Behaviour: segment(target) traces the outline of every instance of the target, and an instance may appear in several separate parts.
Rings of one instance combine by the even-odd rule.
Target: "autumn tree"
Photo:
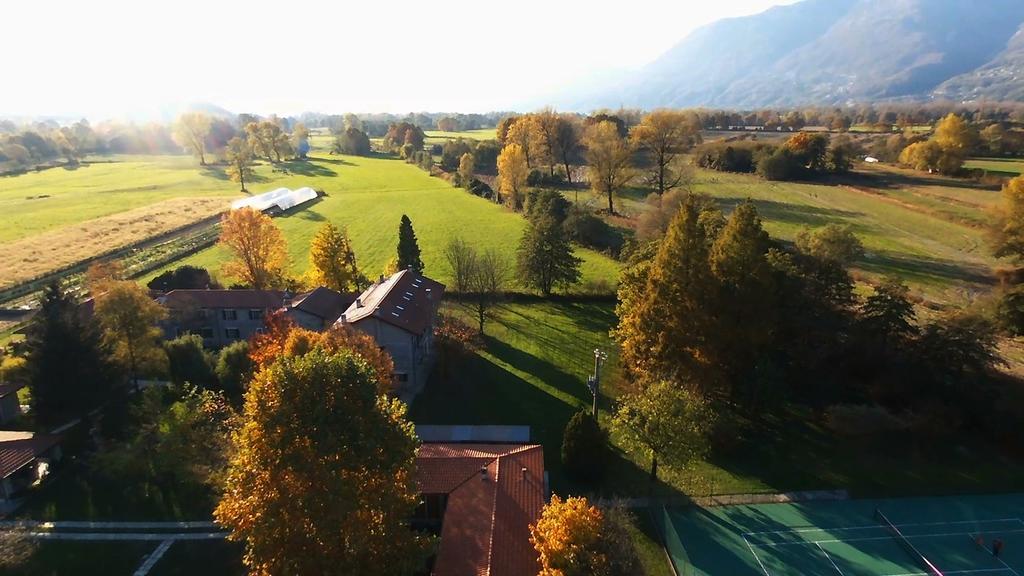
[[[607,195],[609,215],[614,213],[613,196],[633,178],[631,151],[627,143],[619,134],[617,127],[612,122],[602,122],[589,126],[584,136],[583,143],[587,150],[586,155],[592,188],[596,193]]]
[[[254,121],[246,124],[244,128],[246,139],[252,148],[254,154],[260,155],[269,161],[273,162],[273,145],[272,141],[268,139],[269,131],[262,129],[262,122]]]
[[[1024,260],[1024,176],[1012,179],[1003,186],[999,205],[995,208],[995,215],[990,232],[990,239],[994,255],[998,257],[1011,257],[1019,262]]]
[[[545,297],[550,296],[556,287],[573,285],[579,281],[581,259],[575,256],[567,234],[562,225],[549,215],[531,220],[520,242],[517,252],[517,269],[524,283],[539,290]]]
[[[310,149],[309,138],[310,133],[307,127],[303,123],[299,122],[293,128],[291,136],[291,145],[298,158],[302,159],[306,158]]]
[[[716,238],[721,214],[689,195],[670,225],[653,258],[635,261],[624,273],[620,283],[618,308],[619,324],[614,333],[622,348],[622,362],[627,374],[638,379],[656,379],[675,378],[691,383],[705,381],[706,375],[714,370],[713,359],[704,351],[708,341],[705,337],[716,323],[714,299],[719,290],[709,265],[710,248]]]
[[[571,163],[578,151],[580,144],[580,128],[578,120],[574,116],[562,114],[559,118],[555,130],[554,146],[550,152],[562,165],[566,173],[566,179],[570,185],[573,181],[572,176]]]
[[[139,375],[163,374],[167,367],[167,356],[161,345],[162,331],[157,324],[168,316],[166,309],[150,297],[144,288],[132,281],[113,281],[103,285],[102,292],[95,295],[95,316],[105,341],[112,351],[114,360],[125,368],[137,388]]]
[[[265,290],[279,285],[283,282],[287,260],[286,244],[282,233],[269,216],[252,208],[247,207],[230,211],[222,217],[219,242],[233,254],[234,259],[227,262],[223,267],[225,274],[235,277],[257,290]]]
[[[55,282],[44,287],[39,310],[26,327],[25,350],[25,370],[32,400],[32,411],[35,422],[41,426],[55,426],[75,417],[82,416],[105,399],[112,388],[114,379],[108,357],[109,351],[94,324],[83,319],[73,298]]]
[[[800,252],[824,260],[830,260],[845,267],[864,256],[864,247],[860,240],[853,232],[849,225],[842,225],[833,223],[812,231],[806,228],[800,231],[795,238],[795,245]]]
[[[310,280],[313,285],[326,287],[341,293],[359,291],[366,283],[356,264],[356,258],[346,231],[338,228],[328,221],[320,229],[312,241],[310,249]]]
[[[205,114],[196,112],[182,114],[174,125],[173,136],[177,143],[188,150],[200,160],[200,165],[205,166],[206,139],[211,129],[211,118]]]
[[[499,193],[504,195],[505,203],[516,211],[522,210],[529,171],[528,161],[521,145],[512,142],[503,148],[497,159],[498,175],[498,180],[497,184]]]
[[[545,159],[544,144],[534,115],[525,115],[516,118],[507,131],[504,142],[506,147],[512,144],[518,145],[522,153],[527,171],[539,162]]]
[[[292,326],[288,327],[279,351],[279,357],[291,357],[304,355],[315,349],[320,349],[330,354],[349,352],[359,357],[373,372],[380,394],[386,394],[392,390],[394,367],[392,358],[377,342],[372,336],[347,324],[337,324],[326,330],[315,331]]]
[[[604,510],[592,505],[584,497],[571,497],[565,500],[554,494],[549,503],[545,505],[537,523],[530,526],[531,542],[538,553],[541,568],[537,576],[627,576],[638,573],[640,565],[626,525],[629,521],[622,512],[616,509]]]
[[[674,468],[684,468],[703,456],[709,448],[709,434],[714,422],[714,415],[708,402],[698,393],[689,388],[667,381],[659,380],[645,385],[639,390],[627,395],[622,399],[613,419],[613,427],[628,446],[645,453],[651,459],[650,478],[652,485],[656,481],[659,462]]]
[[[397,257],[397,265],[399,270],[412,269],[417,273],[422,274],[424,269],[424,265],[421,259],[421,254],[416,235],[411,221],[407,215],[403,214],[400,222],[398,234]]]
[[[251,180],[254,174],[252,169],[253,157],[251,145],[245,140],[238,137],[234,137],[227,143],[225,154],[228,165],[226,172],[228,176],[231,180],[240,184],[240,191],[244,193],[248,192],[245,186],[246,179]]]
[[[475,162],[473,154],[471,152],[467,152],[460,156],[458,170],[459,180],[459,184],[466,188],[470,188],[473,180]]]
[[[405,419],[405,404],[379,394],[379,384],[370,368],[349,351],[332,354],[316,348],[303,355],[279,358],[255,376],[246,395],[240,426],[233,436],[234,453],[227,472],[226,490],[214,513],[218,523],[231,530],[229,539],[245,543],[244,563],[256,575],[297,574],[383,575],[412,574],[423,566],[425,548],[423,539],[407,527],[419,500],[413,470],[418,441],[411,424]]]
[[[699,143],[701,126],[698,119],[693,113],[675,110],[661,109],[644,116],[640,124],[631,129],[630,138],[633,146],[647,155],[650,165],[646,180],[661,195],[683,183],[688,173],[682,165],[684,161],[684,152],[693,145]]]

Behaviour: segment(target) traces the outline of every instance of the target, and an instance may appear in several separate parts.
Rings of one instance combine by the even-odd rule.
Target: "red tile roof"
[[[27,437],[18,437],[8,440],[0,440],[0,478],[5,478],[18,471],[58,443],[60,439],[59,435],[40,434],[32,435],[28,432]]]
[[[537,445],[481,444],[440,444],[424,443],[417,456],[417,478],[422,493],[448,493],[448,503],[443,520],[440,544],[434,568],[434,576],[518,576],[536,574],[539,568],[536,552],[529,541],[529,525],[539,518],[545,499],[543,448]],[[486,478],[480,474],[481,467],[486,467]]]
[[[345,322],[355,324],[367,318],[372,317],[417,335],[421,335],[431,327],[435,311],[445,290],[445,286],[410,269],[406,269],[372,285],[344,312]]]

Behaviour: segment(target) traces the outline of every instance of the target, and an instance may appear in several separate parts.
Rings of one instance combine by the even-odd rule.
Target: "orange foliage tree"
[[[257,210],[247,207],[228,212],[221,220],[221,233],[219,242],[233,253],[234,259],[226,263],[223,268],[224,273],[236,278],[258,290],[270,289],[283,284],[287,262],[286,242],[282,233],[269,216]]]

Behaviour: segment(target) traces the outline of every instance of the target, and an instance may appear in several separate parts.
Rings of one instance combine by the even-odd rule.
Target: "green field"
[[[983,170],[991,174],[1009,177],[1015,177],[1024,174],[1024,159],[1012,158],[976,158],[968,160],[965,164],[965,168]]]
[[[348,229],[361,268],[369,277],[375,277],[396,253],[398,224],[403,213],[411,218],[421,248],[426,274],[445,283],[449,276],[442,252],[450,238],[460,236],[480,249],[495,248],[506,254],[511,261],[526,222],[523,218],[494,203],[474,196],[399,160],[381,158],[316,156],[307,163],[285,163],[291,174],[276,176],[273,184],[253,186],[253,193],[279,186],[293,187],[309,186],[326,191],[326,196],[312,205],[275,219],[287,238],[292,273],[302,274],[308,266],[308,247],[320,225],[328,221]],[[592,284],[605,283],[605,293],[616,283],[620,264],[606,256],[579,248],[577,252],[583,259],[583,282]],[[175,264],[191,264],[206,267],[215,273],[228,256],[224,248],[212,247]],[[590,289],[583,285],[575,290]]]
[[[453,132],[449,131],[429,130],[425,131],[426,140],[431,143],[442,143],[446,140],[452,140],[462,138],[469,140],[491,140],[497,137],[495,128],[484,128],[482,129]]]
[[[946,178],[883,166],[861,166],[850,177],[827,183],[799,182],[768,182],[753,175],[728,173],[697,169],[693,190],[712,196],[726,211],[748,198],[755,202],[769,232],[775,238],[791,242],[803,227],[815,228],[831,223],[849,224],[865,245],[867,256],[854,267],[870,276],[894,274],[903,278],[925,298],[941,303],[963,303],[979,292],[990,289],[993,282],[992,269],[1001,264],[988,253],[984,229],[988,209],[1000,199],[999,191],[977,185],[969,181]],[[618,199],[625,214],[634,217],[647,208],[642,201],[646,190]]]
[[[194,158],[187,156],[114,156],[93,159],[74,169],[57,168],[0,178],[0,243],[5,243],[63,227],[69,227],[93,219],[178,198],[223,198],[226,205],[231,199],[241,196],[235,183],[228,181],[221,168],[201,168]],[[262,166],[257,172],[265,178],[270,174]]]

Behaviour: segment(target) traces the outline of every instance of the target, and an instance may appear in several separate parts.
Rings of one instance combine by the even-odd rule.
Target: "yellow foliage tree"
[[[505,201],[512,209],[517,211],[522,210],[529,173],[529,168],[525,154],[521,145],[514,143],[505,146],[500,153],[497,160],[498,176],[498,191],[504,195]]]
[[[115,360],[127,370],[133,382],[137,383],[138,377],[143,374],[152,375],[161,374],[167,369],[167,357],[161,345],[162,333],[156,324],[167,317],[166,309],[151,298],[144,288],[134,282],[121,280],[108,280],[99,285],[100,292],[95,295],[95,316],[102,331],[103,338],[111,348]]]
[[[350,352],[331,353],[318,346],[304,355],[281,357],[256,374],[246,394],[240,424],[232,436],[233,452],[226,477],[224,493],[214,513],[217,523],[231,530],[230,539],[245,543],[244,561],[252,575],[313,574],[386,576],[411,574],[422,568],[427,542],[407,525],[419,500],[413,470],[418,442],[402,402],[379,394],[374,375],[366,363]]]
[[[208,115],[197,112],[181,114],[173,128],[173,137],[176,142],[199,158],[201,165],[205,166],[205,140],[210,133],[212,122]]]
[[[310,281],[313,285],[326,287],[339,292],[359,291],[365,282],[357,267],[356,258],[346,231],[338,228],[328,221],[321,228],[313,239],[310,248]]]
[[[545,152],[545,146],[542,132],[540,128],[538,118],[534,115],[526,115],[516,118],[514,123],[509,127],[505,139],[506,144],[518,144],[524,156],[526,164],[528,170],[537,164],[541,163],[546,159]]]
[[[545,506],[537,523],[530,526],[531,541],[538,553],[541,566],[538,576],[566,576],[605,575],[609,574],[610,561],[602,549],[602,532],[604,517],[600,509],[589,504],[586,498],[573,497],[563,500],[558,495],[553,495],[550,502]]]
[[[223,273],[236,278],[258,290],[269,289],[283,284],[287,259],[286,244],[282,233],[269,216],[250,207],[230,211],[221,220],[221,233],[219,242],[234,254],[234,259],[224,264]]]
[[[654,111],[644,117],[639,124],[632,129],[630,138],[635,147],[645,152],[650,160],[650,170],[648,180],[661,195],[680,185],[688,174],[682,164],[682,154],[691,146],[699,142],[701,126],[698,118],[693,113],[676,110],[663,109]]]
[[[617,126],[611,121],[602,121],[587,128],[582,142],[587,149],[586,155],[592,188],[596,193],[607,195],[609,213],[614,214],[613,196],[634,177],[631,161],[632,152],[627,142],[620,137]]]
[[[1001,201],[995,210],[995,216],[991,232],[991,238],[994,255],[998,257],[1012,257],[1019,261],[1024,261],[1024,176],[1010,180],[1003,188]]]
[[[252,165],[253,153],[251,146],[246,140],[238,137],[234,137],[227,143],[225,155],[228,165],[226,172],[231,180],[240,183],[240,192],[248,192],[245,186],[246,179],[252,179],[253,175]]]

